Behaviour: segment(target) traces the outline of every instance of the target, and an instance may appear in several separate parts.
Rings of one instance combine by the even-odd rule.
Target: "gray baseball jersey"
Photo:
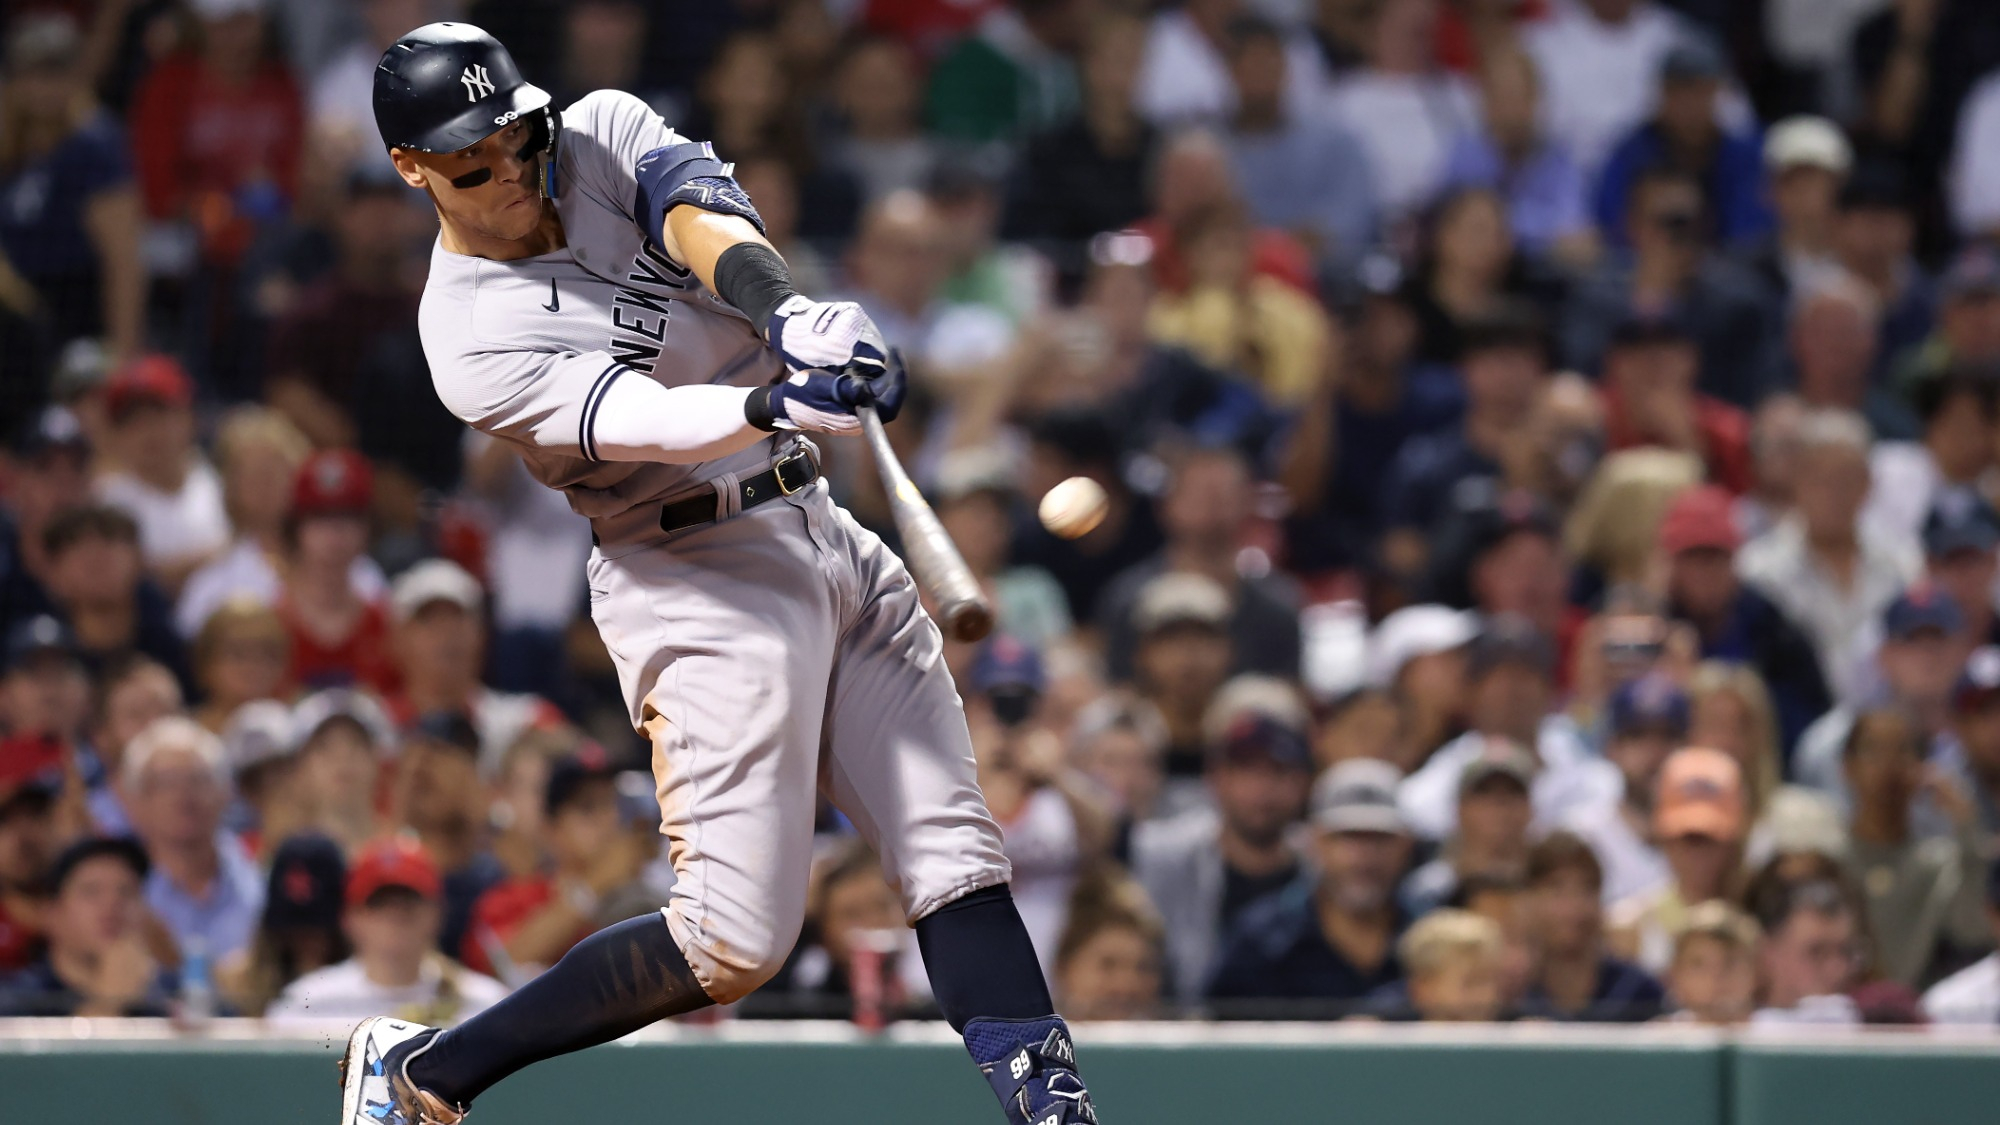
[[[782,368],[741,315],[708,293],[686,270],[646,246],[635,214],[634,166],[645,152],[679,140],[641,101],[601,91],[564,111],[554,192],[568,247],[540,257],[499,263],[436,250],[421,313],[422,335],[440,398],[464,422],[517,446],[533,473],[591,519],[600,539],[587,565],[592,617],[616,665],[633,723],[649,737],[670,857],[679,876],[663,915],[699,981],[718,1003],[736,1000],[776,974],[794,944],[805,914],[816,792],[823,789],[876,848],[911,922],[974,890],[1008,881],[1010,869],[980,792],[961,704],[942,658],[942,640],[900,559],[829,500],[825,482],[742,511],[735,485],[797,439],[781,436],[707,463],[608,462],[595,457],[593,419],[612,380],[645,377],[669,386],[768,383]],[[659,531],[658,502],[706,492],[716,497],[718,521],[671,534]]]

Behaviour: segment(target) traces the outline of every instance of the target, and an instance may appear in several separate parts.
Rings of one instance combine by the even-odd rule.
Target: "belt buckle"
[[[810,479],[804,484],[794,487],[788,482],[786,467],[799,461],[805,461],[810,465],[810,457],[807,451],[801,448],[796,450],[782,458],[774,465],[774,476],[782,495],[789,496],[796,493],[811,483]]]

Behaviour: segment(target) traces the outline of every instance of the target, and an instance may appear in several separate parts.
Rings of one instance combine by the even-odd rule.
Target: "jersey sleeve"
[[[562,143],[569,148],[561,163],[577,187],[607,206],[637,221],[635,210],[638,196],[637,168],[640,158],[653,150],[685,141],[645,102],[626,92],[605,90],[588,94],[563,112],[564,133]]]

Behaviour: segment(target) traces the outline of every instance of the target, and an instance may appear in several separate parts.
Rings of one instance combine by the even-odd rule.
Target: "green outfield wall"
[[[1857,1040],[1738,1040],[1707,1035],[1558,1029],[1444,1034],[1405,1028],[1341,1028],[1332,1033],[1179,1027],[1079,1036],[1084,1064],[1108,1125],[1267,1125],[1320,1122],[1360,1125],[1981,1125],[2000,1122],[2000,1043],[1876,1034]],[[959,1048],[931,1032],[870,1040],[843,1028],[775,1033],[737,1029],[677,1033],[666,1041],[623,1043],[547,1063],[509,1080],[480,1100],[476,1125],[711,1125],[922,1125],[999,1122],[998,1112]],[[138,1038],[59,1027],[27,1033],[0,1027],[0,1123],[7,1125],[336,1125],[335,1038],[275,1039],[244,1030],[227,1039]]]

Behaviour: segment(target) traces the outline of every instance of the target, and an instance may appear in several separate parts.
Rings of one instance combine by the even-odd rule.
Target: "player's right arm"
[[[752,388],[706,385],[665,387],[601,352],[567,353],[497,350],[467,354],[433,366],[434,382],[441,401],[460,421],[498,438],[595,461],[693,463],[722,457],[750,446],[776,429],[841,434],[857,429],[856,407],[871,400],[871,390],[856,376],[824,372],[803,373],[773,386]]]

